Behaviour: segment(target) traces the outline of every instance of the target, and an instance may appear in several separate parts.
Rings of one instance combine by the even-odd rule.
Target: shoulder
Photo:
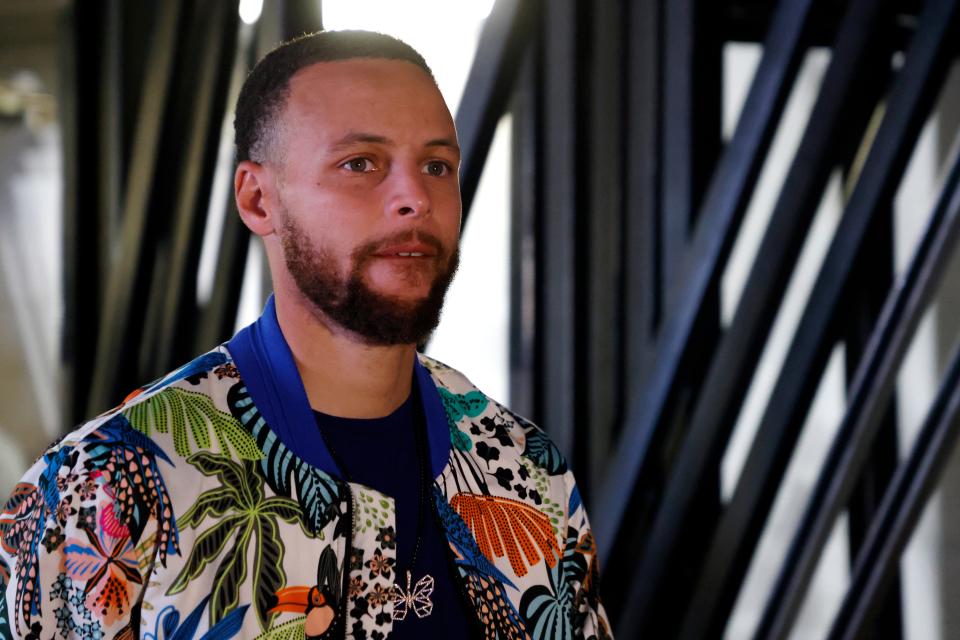
[[[159,537],[166,544],[158,551],[162,559],[177,548],[175,532],[162,530],[173,517],[171,500],[175,490],[190,486],[183,481],[183,459],[198,449],[216,447],[237,439],[225,425],[236,420],[220,405],[227,394],[225,380],[235,376],[228,352],[219,348],[197,358],[158,380],[134,391],[119,405],[84,423],[55,442],[35,460],[16,486],[12,496],[4,506],[4,514],[25,517],[29,509],[34,511],[33,517],[66,520],[66,516],[99,511],[104,500],[126,519],[122,524],[135,545],[150,527],[160,526]],[[244,448],[257,447],[248,434],[241,444]],[[0,527],[0,540],[9,535],[11,527]]]
[[[481,457],[499,456],[504,454],[518,456],[553,476],[566,474],[568,468],[567,462],[559,449],[541,428],[478,389],[464,374],[449,366],[426,356],[420,354],[420,361],[431,373],[443,403],[451,429],[451,445],[456,449],[473,451]]]

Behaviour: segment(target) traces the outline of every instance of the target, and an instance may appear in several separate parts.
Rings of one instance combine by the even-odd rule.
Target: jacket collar
[[[284,444],[303,460],[329,474],[343,478],[321,437],[301,379],[291,352],[278,323],[274,299],[271,294],[259,319],[238,332],[229,342],[227,347],[254,403],[270,428]],[[415,356],[414,363],[415,378],[426,418],[429,453],[433,478],[439,476],[447,464],[450,447],[450,439],[446,413],[434,380],[427,368]]]

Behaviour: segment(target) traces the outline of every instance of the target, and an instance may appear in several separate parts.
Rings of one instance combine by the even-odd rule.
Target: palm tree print
[[[248,575],[247,558],[250,545],[254,544],[254,560],[252,570],[252,589],[254,596],[254,609],[262,629],[268,629],[275,614],[267,614],[275,592],[286,586],[286,576],[283,567],[284,547],[279,535],[277,519],[301,526],[306,533],[299,504],[291,498],[265,495],[263,478],[256,472],[253,461],[238,462],[224,456],[202,451],[191,456],[186,461],[205,475],[219,477],[222,486],[203,492],[197,500],[180,518],[181,528],[197,529],[208,517],[213,519],[211,526],[199,535],[183,569],[168,591],[169,596],[180,593],[212,563],[219,560],[211,590],[209,610],[210,626],[214,626],[238,607],[240,587]]]

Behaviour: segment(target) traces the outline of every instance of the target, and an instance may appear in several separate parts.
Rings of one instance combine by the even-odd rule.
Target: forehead
[[[453,122],[448,109],[432,78],[418,66],[405,61],[378,59],[352,59],[341,61],[316,63],[302,69],[291,78],[284,118],[289,134],[310,133],[337,135],[347,130],[393,133],[403,132],[431,137],[454,135]]]

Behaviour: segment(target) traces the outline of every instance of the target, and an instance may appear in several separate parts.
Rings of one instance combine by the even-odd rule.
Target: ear
[[[235,199],[238,211],[243,222],[254,234],[262,237],[274,233],[277,220],[276,215],[275,181],[272,173],[268,167],[248,160],[239,163],[235,171],[234,182]]]

